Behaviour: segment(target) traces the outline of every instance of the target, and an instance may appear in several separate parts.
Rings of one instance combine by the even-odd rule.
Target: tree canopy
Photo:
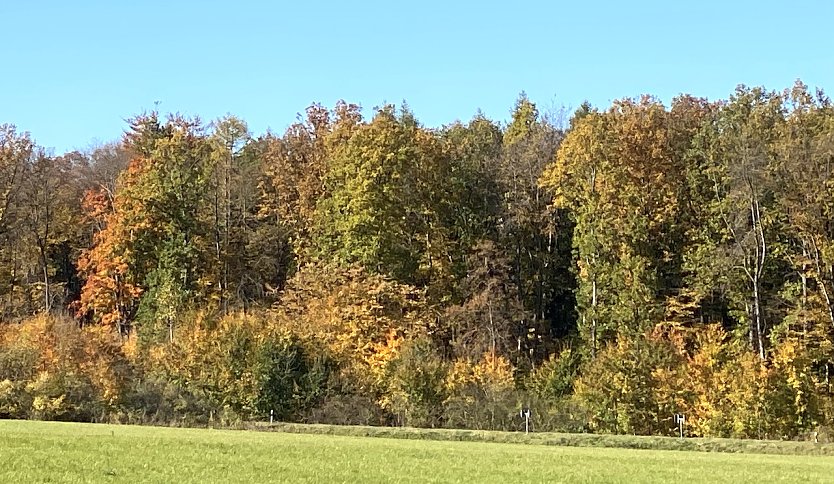
[[[123,139],[89,150],[55,155],[9,124],[0,125],[0,417],[145,421],[256,418],[273,409],[285,420],[514,429],[519,405],[534,406],[540,426],[560,430],[666,434],[674,413],[686,413],[693,435],[792,438],[833,425],[834,300],[834,108],[826,95],[799,82],[782,92],[741,85],[723,101],[680,95],[667,105],[653,96],[616,100],[608,107],[544,110],[522,93],[502,123],[477,115],[439,127],[424,126],[407,106],[385,105],[369,111],[341,101],[331,109],[314,103],[283,133],[252,134],[244,120],[231,115],[212,121],[150,112],[130,119]]]

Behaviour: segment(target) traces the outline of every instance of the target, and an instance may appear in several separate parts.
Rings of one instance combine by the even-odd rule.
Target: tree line
[[[271,411],[284,420],[511,430],[524,427],[517,410],[530,406],[538,430],[674,434],[673,414],[686,413],[690,435],[792,439],[828,428],[834,415],[831,379],[834,333],[834,175],[834,110],[828,97],[798,82],[782,92],[741,86],[726,100],[713,101],[681,94],[668,107],[652,96],[614,101],[610,107],[542,112],[522,93],[505,125],[479,115],[434,129],[421,124],[409,107],[381,106],[366,119],[357,105],[341,102],[331,109],[314,103],[284,134],[252,135],[244,121],[231,115],[212,122],[154,112],[132,117],[122,140],[87,151],[53,155],[8,124],[0,132],[0,417],[194,424],[261,419]]]

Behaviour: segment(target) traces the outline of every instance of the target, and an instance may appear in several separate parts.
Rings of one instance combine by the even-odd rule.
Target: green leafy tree
[[[532,337],[523,339],[522,346],[538,360],[545,359],[547,350],[546,343],[552,335],[563,336],[574,329],[573,293],[574,279],[571,273],[570,223],[563,212],[549,210],[552,194],[550,188],[538,182],[544,171],[553,160],[563,138],[563,111],[541,114],[536,106],[522,92],[512,112],[512,119],[503,134],[502,150],[497,167],[498,191],[502,202],[497,220],[498,242],[512,262],[512,277],[518,302],[528,311],[528,316],[520,323]]]
[[[555,192],[554,206],[568,211],[575,224],[573,241],[577,254],[577,274],[579,281],[577,296],[581,332],[592,354],[605,342],[620,334],[631,333],[640,334],[662,319],[664,289],[660,275],[673,269],[676,229],[685,181],[685,169],[682,158],[670,150],[670,115],[664,107],[649,97],[638,101],[619,101],[606,113],[582,111],[561,147],[555,162],[543,173],[541,183]]]
[[[348,139],[333,148],[328,161],[329,165],[325,183],[327,196],[319,200],[315,214],[314,253],[323,260],[333,260],[348,264],[358,263],[375,272],[390,275],[402,283],[427,284],[437,269],[432,247],[438,243],[434,239],[440,230],[431,224],[434,218],[431,186],[425,178],[443,176],[433,171],[441,154],[440,144],[434,136],[420,128],[407,111],[397,115],[392,106],[380,110],[370,123],[358,127]]]
[[[166,332],[169,339],[174,338],[174,324],[180,311],[197,296],[205,292],[205,275],[209,273],[203,257],[208,240],[208,231],[199,216],[207,185],[210,147],[198,121],[175,117],[164,123],[154,113],[133,119],[125,143],[134,154],[133,161],[121,177],[114,199],[112,213],[106,216],[106,228],[96,235],[96,244],[83,255],[79,265],[86,278],[79,307],[81,313],[105,323],[113,323],[123,330],[129,327],[135,314],[150,335],[156,339]]]
[[[782,256],[790,265],[795,275],[786,281],[780,297],[790,306],[786,315],[774,330],[784,345],[790,341],[807,352],[804,356],[812,358],[811,365],[822,368],[820,378],[827,388],[830,382],[831,354],[834,343],[834,308],[832,298],[834,280],[831,270],[833,234],[828,225],[834,206],[834,194],[831,190],[829,163],[834,150],[834,108],[822,92],[810,93],[805,85],[798,82],[786,95],[789,109],[784,124],[780,125],[775,150],[777,154],[775,173],[779,178],[774,190],[778,210],[785,218],[788,244]]]
[[[706,162],[699,175],[712,187],[713,193],[709,208],[709,217],[718,224],[712,227],[713,233],[705,237],[701,249],[707,258],[719,264],[709,272],[714,272],[713,280],[726,281],[729,310],[741,324],[751,347],[763,360],[766,355],[766,343],[769,330],[768,305],[782,281],[778,281],[781,223],[774,205],[772,170],[775,160],[773,143],[779,126],[784,122],[781,97],[758,88],[752,89],[740,87],[730,101],[718,112],[714,122],[706,126],[705,140]],[[780,319],[779,315],[773,315],[773,319]]]
[[[213,123],[213,131],[210,137],[211,150],[208,186],[211,224],[213,235],[215,261],[217,266],[215,277],[216,281],[218,304],[224,314],[228,313],[232,292],[230,288],[230,278],[241,279],[246,272],[241,263],[246,258],[244,253],[247,228],[247,220],[252,214],[254,203],[251,196],[255,187],[251,177],[254,171],[244,155],[244,149],[251,136],[246,123],[236,117],[229,115]]]
[[[340,101],[332,111],[314,103],[307,109],[306,118],[291,125],[281,137],[267,135],[252,144],[252,151],[259,164],[257,212],[256,224],[246,240],[250,267],[254,269],[255,279],[266,295],[275,295],[297,268],[307,263],[311,250],[317,204],[326,196],[325,179],[329,169],[329,156],[333,149],[347,141],[362,119],[358,106]]]
[[[18,133],[14,125],[2,124],[0,128],[0,269],[0,291],[3,297],[2,310],[3,320],[9,320],[20,316],[32,307],[25,284],[24,276],[26,272],[23,261],[29,251],[23,241],[20,224],[20,194],[25,172],[36,150],[35,145],[28,133]]]

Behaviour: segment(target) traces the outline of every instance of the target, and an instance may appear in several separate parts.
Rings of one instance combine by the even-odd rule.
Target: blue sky
[[[0,7],[2,54],[0,58],[0,123],[11,123],[30,133],[41,144],[61,152],[119,138],[125,127],[124,119],[158,105],[161,112],[178,112],[210,120],[230,112],[243,118],[257,135],[269,128],[280,133],[314,100],[331,107],[340,98],[367,107],[406,100],[424,125],[436,126],[471,117],[479,108],[492,118],[505,121],[520,90],[542,107],[564,105],[575,107],[585,99],[602,108],[615,99],[650,92],[666,102],[682,92],[713,98],[726,98],[738,83],[784,89],[798,79],[834,92],[834,1],[788,1],[606,2],[589,0],[565,2],[464,2],[425,0],[419,2],[115,1],[1,1]]]

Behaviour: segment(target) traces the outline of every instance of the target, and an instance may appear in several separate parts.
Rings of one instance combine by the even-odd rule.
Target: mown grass
[[[834,457],[709,453],[698,452],[528,445],[508,443],[394,439],[314,434],[144,427],[12,421],[0,421],[0,482],[440,482],[830,482],[834,471]]]
[[[489,431],[387,427],[349,426],[284,423],[269,424],[255,423],[245,427],[254,430],[275,431],[287,433],[295,433],[423,440],[483,442],[547,445],[575,447],[596,447],[634,449],[766,454],[834,456],[834,443],[816,443],[808,441],[783,441],[717,438],[688,438],[682,439],[674,437],[617,435],[596,434],[532,433]]]

